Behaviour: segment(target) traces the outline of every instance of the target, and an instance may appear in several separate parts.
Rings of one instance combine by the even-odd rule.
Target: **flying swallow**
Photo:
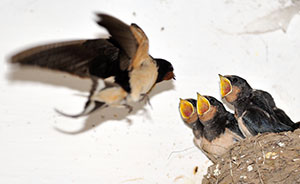
[[[239,126],[241,130],[246,137],[257,135],[258,133],[271,132],[293,131],[300,124],[295,124],[286,114],[284,111],[276,107],[274,100],[271,95],[267,92],[262,90],[256,90],[251,87],[246,80],[238,76],[233,75],[229,75],[225,76],[219,75],[220,79],[220,88],[221,96],[230,104],[234,106],[235,112],[235,116],[238,121]]]
[[[195,143],[198,147],[216,158],[218,158],[223,154],[228,151],[231,146],[237,142],[245,138],[238,126],[238,123],[234,117],[234,115],[226,110],[222,103],[215,98],[211,96],[203,96],[198,93],[197,96],[197,111],[198,117],[203,126],[203,131],[201,139],[194,139]]]
[[[97,24],[107,29],[111,37],[107,39],[98,39],[70,41],[38,46],[18,53],[11,58],[11,63],[17,63],[21,65],[30,65],[69,73],[84,78],[90,78],[93,82],[88,99],[82,112],[77,115],[66,115],[72,117],[77,117],[89,114],[97,109],[109,106],[126,106],[130,111],[132,107],[128,105],[128,101],[137,102],[143,100],[155,85],[155,84],[165,80],[175,79],[173,71],[173,67],[171,63],[163,59],[154,58],[148,53],[149,49],[149,42],[147,37],[143,30],[135,24],[128,25],[116,18],[105,14],[97,14],[98,19]]]

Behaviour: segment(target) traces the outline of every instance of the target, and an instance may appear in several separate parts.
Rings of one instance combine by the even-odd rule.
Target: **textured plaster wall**
[[[235,74],[246,78],[252,87],[267,90],[273,95],[279,107],[283,108],[295,121],[300,119],[299,77],[300,43],[300,21],[298,1],[272,0],[255,1],[251,0],[240,1],[234,0],[207,1],[185,0],[136,1],[97,0],[83,1],[58,1],[24,0],[20,1],[0,0],[0,20],[1,24],[0,35],[0,145],[0,183],[7,184],[32,183],[40,184],[61,183],[67,184],[132,183],[188,183],[199,182],[210,163],[200,151],[194,147],[192,140],[193,136],[191,130],[182,123],[178,111],[179,98],[196,97],[196,92],[214,96],[220,99],[219,92],[218,74]],[[74,119],[61,116],[55,112],[54,108],[70,113],[76,113],[81,111],[90,86],[90,81],[59,73],[32,69],[19,70],[7,63],[8,58],[16,51],[38,44],[62,40],[95,38],[106,34],[105,30],[95,24],[94,12],[103,12],[111,14],[128,23],[135,22],[145,31],[150,40],[150,53],[155,57],[165,58],[173,63],[177,80],[173,82],[163,82],[151,92],[151,106],[142,104],[136,105],[133,112],[128,115],[125,109],[107,109],[85,118]],[[192,174],[195,166],[199,167],[197,175]]]

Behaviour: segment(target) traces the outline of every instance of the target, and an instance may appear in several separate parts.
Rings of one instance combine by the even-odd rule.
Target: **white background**
[[[179,98],[196,97],[196,92],[206,95],[211,95],[220,99],[218,74],[235,74],[247,79],[252,87],[269,91],[275,99],[278,106],[282,108],[295,120],[299,120],[300,99],[299,94],[300,25],[299,6],[288,9],[284,9],[294,4],[287,0],[240,1],[236,0],[202,1],[197,0],[121,1],[112,0],[66,1],[54,0],[50,1],[32,0],[13,1],[9,0],[1,0],[0,5],[0,59],[0,183],[10,184],[29,183],[43,184],[62,183],[66,184],[133,183],[187,183],[196,181],[200,183],[200,179],[210,163],[200,151],[194,147],[192,140],[193,136],[191,130],[182,123],[178,111]],[[146,33],[150,40],[150,52],[152,56],[168,59],[174,66],[177,81],[160,83],[151,93],[151,106],[142,104],[136,105],[133,112],[128,115],[125,109],[107,109],[85,118],[74,119],[61,116],[54,111],[54,107],[70,114],[80,112],[86,99],[81,95],[88,95],[90,81],[55,72],[32,69],[21,69],[11,66],[7,61],[11,55],[22,49],[47,42],[94,38],[105,35],[106,31],[95,24],[95,12],[104,12],[115,16],[127,23],[137,23]],[[290,17],[291,21],[285,32],[280,29]],[[192,172],[196,165],[200,171],[195,177]]]

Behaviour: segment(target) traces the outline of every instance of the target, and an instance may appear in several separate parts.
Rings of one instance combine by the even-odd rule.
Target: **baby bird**
[[[202,134],[203,125],[201,123],[198,118],[198,116],[196,110],[196,105],[197,101],[194,99],[188,98],[190,99],[181,99],[180,97],[179,111],[182,119],[187,126],[192,129],[195,137],[200,138]]]
[[[231,113],[227,112],[221,102],[212,97],[204,97],[198,94],[198,100],[192,99],[180,99],[179,109],[181,117],[184,122],[188,127],[192,128],[194,136],[194,144],[214,163],[216,163],[218,157],[225,153],[231,145],[238,141],[242,140],[244,137],[238,128],[237,122]],[[213,109],[219,109],[212,114],[210,107]]]
[[[203,96],[198,93],[197,96],[197,114],[199,119],[203,126],[202,134],[200,139],[195,138],[195,143],[199,148],[212,155],[216,158],[218,158],[223,154],[228,151],[229,148],[235,143],[245,138],[239,128],[236,120],[234,117],[234,115],[226,110],[221,102],[211,96]]]
[[[225,76],[219,75],[220,79],[220,88],[221,96],[230,104],[234,106],[235,112],[235,117],[238,121],[238,124],[244,136],[249,137],[257,135],[259,133],[269,132],[273,132],[292,131],[298,127],[300,127],[298,123],[296,124],[288,117],[284,111],[276,107],[275,103],[272,97],[268,92],[261,90],[256,90],[251,87],[246,80],[238,76],[232,75],[227,75]]]
[[[196,142],[195,140],[201,140],[203,136],[203,130],[204,126],[203,125],[199,120],[196,110],[196,105],[197,101],[194,99],[188,98],[190,99],[180,99],[180,102],[179,109],[181,117],[185,124],[193,130],[194,138],[194,145]],[[196,145],[207,157],[209,159],[214,163],[216,163],[216,158],[212,155],[204,150],[203,150]]]

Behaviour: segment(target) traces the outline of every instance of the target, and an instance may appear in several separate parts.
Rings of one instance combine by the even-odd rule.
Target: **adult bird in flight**
[[[128,102],[137,102],[147,98],[147,95],[155,85],[155,84],[165,80],[175,79],[172,64],[166,60],[154,58],[148,53],[149,47],[149,42],[147,36],[140,27],[135,24],[128,25],[115,17],[105,14],[97,14],[98,19],[97,24],[107,29],[110,35],[108,39],[98,39],[82,40],[62,42],[43,45],[28,49],[16,54],[11,58],[11,62],[16,64],[34,66],[64,72],[85,78],[90,78],[93,82],[88,99],[82,112],[76,115],[69,115],[62,113],[67,116],[76,117],[87,115],[99,108],[103,108],[109,106],[125,106],[131,111],[132,107],[128,105]]]

